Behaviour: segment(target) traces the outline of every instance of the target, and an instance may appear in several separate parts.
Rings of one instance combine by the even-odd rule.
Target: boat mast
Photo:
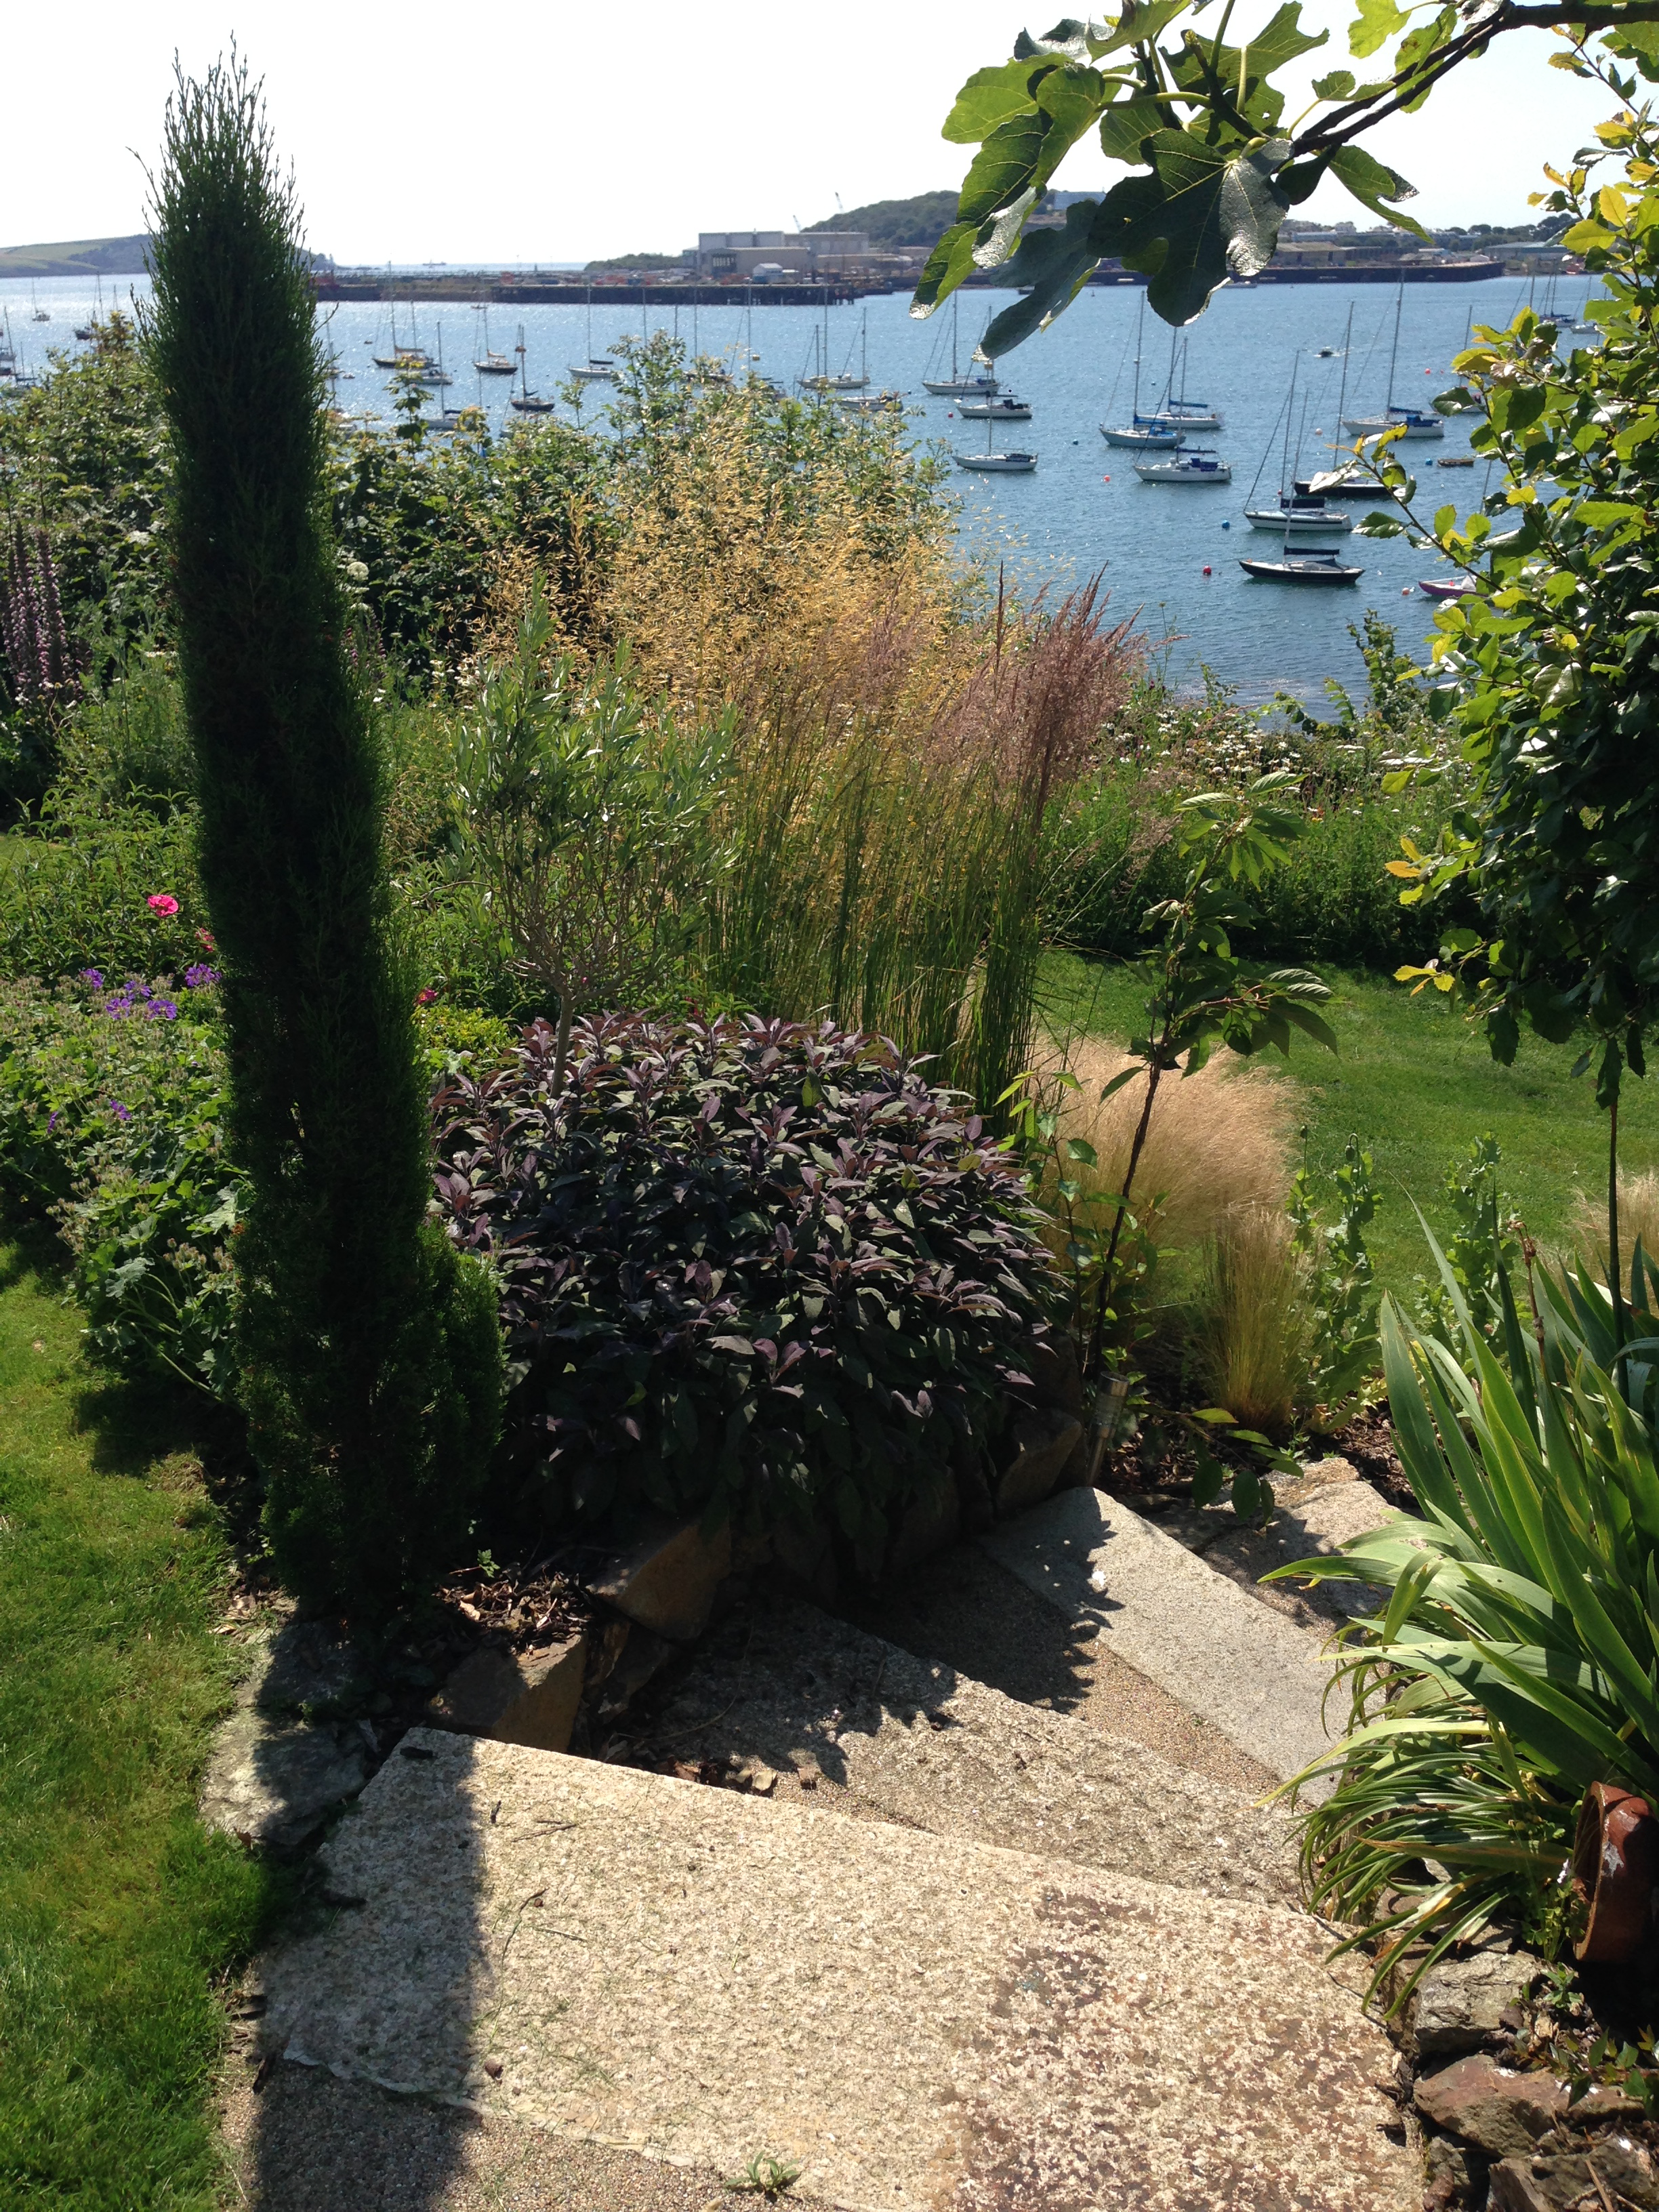
[[[958,379],[957,352],[957,342],[959,325],[959,292],[953,298],[951,369],[951,378],[954,384]]]
[[[1402,270],[1397,290],[1396,317],[1391,349],[1387,399],[1384,410],[1385,419],[1395,411],[1394,396],[1401,314],[1403,307],[1403,288],[1404,281]]]
[[[1132,410],[1132,425],[1139,423],[1139,396],[1142,342],[1144,337],[1144,323],[1146,298],[1146,288],[1143,286],[1140,289],[1138,322],[1135,345],[1133,398]]]
[[[1293,412],[1295,390],[1299,358],[1293,358],[1291,380],[1285,404],[1285,439],[1281,464],[1280,502],[1281,509],[1285,507],[1292,480],[1290,476],[1290,441],[1291,418]]]
[[[1351,349],[1353,307],[1351,302],[1345,332],[1339,403],[1335,421],[1336,426],[1330,442],[1333,466],[1335,470],[1340,448],[1340,438],[1344,425],[1343,420],[1346,404],[1346,389]]]

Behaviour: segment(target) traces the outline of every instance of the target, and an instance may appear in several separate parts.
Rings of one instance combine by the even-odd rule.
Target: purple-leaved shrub
[[[576,1024],[565,1086],[555,1091],[556,1036],[544,1021],[526,1030],[514,1066],[476,1079],[462,1072],[438,1091],[438,1194],[453,1239],[498,1271],[511,1391],[505,1437],[523,1504],[549,1531],[623,1525],[643,1511],[694,1512],[752,1533],[793,1520],[828,1520],[869,1570],[911,1504],[931,1498],[995,1436],[1009,1389],[1026,1382],[1020,1356],[1048,1314],[1054,1279],[1018,1165],[988,1137],[959,1096],[938,1090],[884,1040],[835,1028],[734,1018],[680,1023],[619,1014]]]

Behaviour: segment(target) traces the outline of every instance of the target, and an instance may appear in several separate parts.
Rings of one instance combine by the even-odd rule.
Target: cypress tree
[[[326,506],[325,376],[295,185],[279,170],[261,93],[234,52],[199,84],[178,76],[155,194],[151,349],[173,442],[173,542],[177,640],[199,800],[201,873],[221,966],[231,1078],[229,1140],[250,1189],[239,1236],[240,1394],[266,1489],[266,1529],[284,1583],[305,1599],[382,1618],[461,1555],[500,1418],[503,1363],[492,1285],[428,1220],[430,1135],[413,1021],[414,981],[397,946],[384,841],[385,776],[371,702],[359,677]]]

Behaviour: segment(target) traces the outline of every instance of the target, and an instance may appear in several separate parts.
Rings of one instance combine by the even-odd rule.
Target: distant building
[[[884,275],[909,265],[907,255],[873,248],[866,233],[757,231],[699,233],[697,246],[681,257],[689,271],[702,278],[799,282],[818,277]]]

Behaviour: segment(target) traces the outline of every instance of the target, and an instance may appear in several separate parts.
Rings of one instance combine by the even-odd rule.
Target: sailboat
[[[460,408],[441,404],[436,415],[429,420],[428,427],[441,430],[452,430],[459,425],[463,411]],[[448,386],[453,380],[444,372],[441,328],[441,320],[438,326],[438,357],[435,377],[432,380],[441,386]]]
[[[411,344],[402,348],[397,343],[396,327],[396,305],[393,301],[391,313],[392,352],[388,355],[373,354],[372,358],[376,367],[391,369],[403,369],[417,374],[435,366],[430,356],[414,343],[414,310],[412,301],[410,310]]]
[[[74,335],[78,341],[89,342],[96,337],[99,325],[103,318],[103,305],[101,296],[101,276],[95,277],[96,290],[96,301],[92,313],[86,322],[75,327]]]
[[[31,319],[36,323],[46,322],[52,320],[50,311],[40,306],[33,281],[31,286]]]
[[[1291,423],[1295,404],[1297,363],[1293,358],[1291,379],[1282,411],[1285,428],[1279,492],[1270,504],[1257,506],[1252,503],[1273,442],[1272,434],[1246,501],[1245,516],[1253,529],[1276,531],[1288,542],[1308,532],[1345,533],[1352,529],[1352,518],[1338,505],[1328,504],[1322,495],[1287,489],[1294,479],[1291,447]],[[1306,398],[1303,410],[1305,422]]]
[[[1399,430],[1406,440],[1443,439],[1445,427],[1438,415],[1395,404],[1394,392],[1403,298],[1403,274],[1397,292],[1396,312],[1390,357],[1388,393],[1384,413],[1381,417],[1342,418],[1343,427],[1361,436],[1376,436],[1390,430]]]
[[[813,376],[800,380],[801,388],[812,390],[821,394],[863,392],[867,386],[867,309],[864,319],[865,366],[856,377],[850,373],[850,346],[848,362],[840,373],[830,373],[829,367],[829,297],[826,287],[823,305],[822,366]]]
[[[1171,426],[1151,423],[1139,413],[1139,396],[1146,306],[1146,290],[1141,290],[1135,340],[1134,380],[1130,426],[1112,428],[1103,422],[1100,426],[1101,434],[1109,444],[1118,447],[1158,450],[1174,450],[1182,444],[1182,431]]]
[[[593,352],[592,318],[592,283],[586,287],[586,333],[587,357],[584,363],[571,365],[570,374],[580,382],[615,382],[617,376],[617,364],[612,357],[598,356]]]
[[[992,443],[995,423],[987,420],[987,447],[984,453],[956,452],[953,456],[958,466],[975,471],[998,473],[1031,473],[1037,468],[1037,456],[1033,453],[1012,450],[1001,452],[994,451]]]
[[[977,343],[973,349],[971,362],[983,366],[965,377],[958,374],[959,298],[957,295],[952,301],[951,371],[949,379],[923,379],[924,390],[933,396],[954,398],[994,396],[1000,390],[1000,381],[992,372],[993,364]]]
[[[494,351],[489,344],[487,303],[483,307],[483,351],[474,362],[474,368],[480,374],[505,375],[510,377],[516,374],[515,364],[511,356]]]
[[[1212,448],[1189,448],[1163,459],[1134,462],[1134,472],[1145,482],[1155,483],[1203,485],[1224,485],[1231,483],[1231,466],[1218,459]]]
[[[1000,393],[994,396],[960,401],[957,412],[965,419],[983,419],[990,421],[1030,421],[1033,413],[1030,403],[1010,393]]]
[[[1147,416],[1134,416],[1135,425],[1182,432],[1200,430],[1214,431],[1224,426],[1220,411],[1206,403],[1187,398],[1185,388],[1188,343],[1182,343],[1180,353],[1182,387],[1181,397],[1175,397],[1176,338],[1172,332],[1170,373],[1164,406]]]
[[[1361,566],[1343,561],[1339,549],[1307,547],[1291,550],[1288,538],[1279,561],[1248,557],[1240,559],[1240,565],[1248,574],[1257,580],[1316,586],[1337,586],[1355,585],[1364,572]]]
[[[543,398],[531,391],[527,383],[527,352],[525,342],[524,325],[519,325],[518,341],[515,349],[519,361],[522,390],[511,397],[510,405],[517,413],[542,414],[554,411],[556,403],[553,399]]]
[[[1305,478],[1293,478],[1294,494],[1299,497],[1317,497],[1328,503],[1340,500],[1364,499],[1373,503],[1392,497],[1356,457],[1352,456],[1345,462]],[[1341,352],[1343,363],[1336,418],[1340,427],[1346,402],[1346,388],[1352,345],[1353,308],[1350,306]],[[1336,435],[1329,441],[1333,464],[1343,450]]]

